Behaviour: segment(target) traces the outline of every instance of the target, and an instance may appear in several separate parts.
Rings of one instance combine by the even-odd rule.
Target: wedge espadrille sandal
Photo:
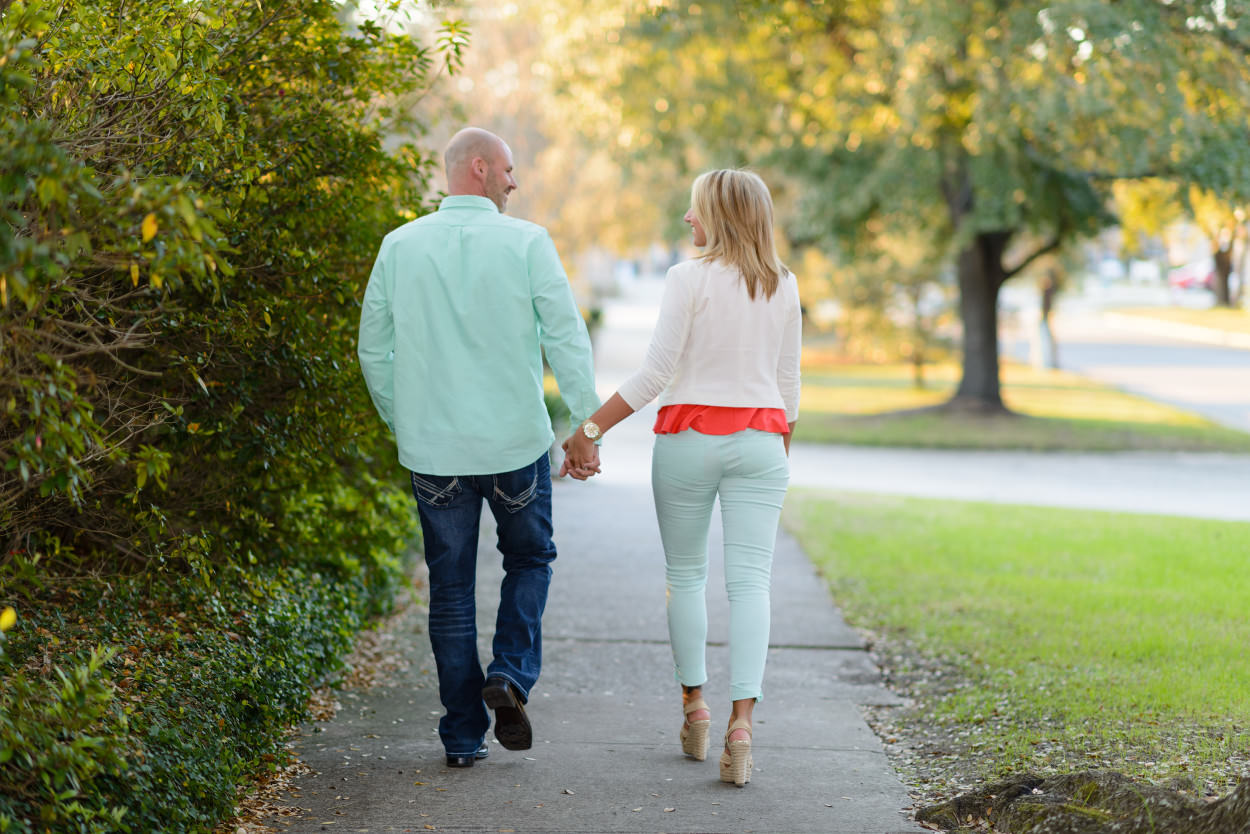
[[[691,701],[684,706],[683,710],[687,718],[683,723],[680,733],[680,737],[683,753],[699,761],[705,761],[709,744],[709,735],[710,719],[705,719],[690,721],[688,717],[691,713],[700,710],[708,710],[708,706],[701,697]]]
[[[751,751],[751,724],[741,719],[731,723],[725,735],[725,750],[720,759],[720,781],[731,782],[738,787],[742,787],[750,781],[753,762]],[[744,730],[749,734],[746,740],[730,740],[730,734],[737,730]]]

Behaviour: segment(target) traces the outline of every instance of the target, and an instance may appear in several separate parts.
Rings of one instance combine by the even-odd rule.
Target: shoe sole
[[[507,750],[523,750],[530,749],[532,745],[532,729],[523,707],[508,685],[488,686],[483,689],[482,697],[487,706],[495,712],[495,735],[500,744]]]
[[[751,743],[747,741],[730,741],[728,754],[723,753],[720,762],[720,781],[730,783],[740,788],[751,781],[751,772],[753,768],[753,759],[751,753]]]
[[[445,761],[446,767],[456,769],[472,767],[476,761],[481,761],[486,759],[490,752],[484,747],[470,757],[454,757],[455,761],[448,757]]]
[[[683,753],[688,756],[698,761],[705,761],[709,743],[709,735],[710,719],[699,720],[684,724],[680,733]]]

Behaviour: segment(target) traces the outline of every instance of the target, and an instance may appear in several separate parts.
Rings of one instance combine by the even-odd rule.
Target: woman
[[[705,681],[707,538],[713,502],[719,495],[724,531],[725,580],[729,598],[732,709],[720,763],[720,779],[740,787],[751,779],[752,708],[760,697],[768,643],[770,570],[780,512],[789,477],[788,452],[798,408],[801,319],[796,278],[777,258],[772,229],[772,201],[766,185],[754,172],[719,169],[699,176],[692,187],[692,207],[684,216],[703,255],[669,269],[657,324],[643,367],[565,441],[565,471],[597,471],[596,441],[617,423],[662,394],[652,465],[653,491],[666,560],[668,622],[677,679],[682,686],[685,718],[680,735],[684,753],[698,760],[706,759],[710,713],[701,693]]]

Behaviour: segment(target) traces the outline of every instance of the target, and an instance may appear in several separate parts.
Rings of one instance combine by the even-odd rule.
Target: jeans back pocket
[[[411,476],[413,494],[417,501],[431,507],[444,507],[449,505],[454,498],[461,490],[461,485],[457,476],[420,475],[414,472]]]
[[[493,475],[493,498],[510,513],[515,513],[524,508],[533,501],[538,492],[538,479],[539,473],[537,464],[532,464],[516,471]]]

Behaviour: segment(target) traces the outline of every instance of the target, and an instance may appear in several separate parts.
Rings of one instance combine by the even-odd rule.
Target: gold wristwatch
[[[582,433],[589,439],[593,441],[598,439],[602,436],[602,432],[597,424],[587,419],[581,426]]]

